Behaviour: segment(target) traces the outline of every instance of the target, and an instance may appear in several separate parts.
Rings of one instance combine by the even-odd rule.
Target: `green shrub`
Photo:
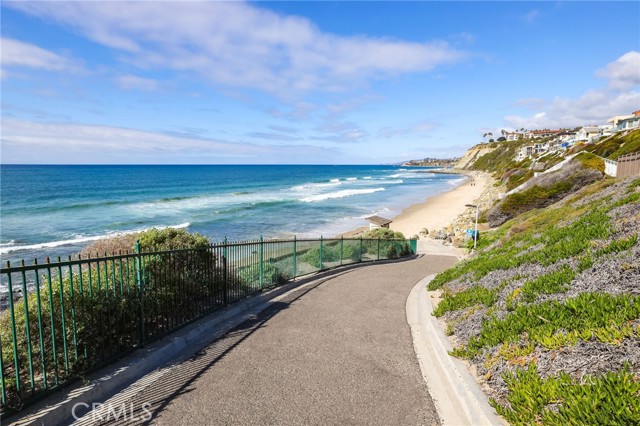
[[[41,388],[45,379],[50,387],[58,380],[62,382],[102,362],[117,353],[127,351],[139,343],[139,324],[140,298],[136,287],[121,294],[111,288],[98,289],[98,273],[94,270],[82,272],[82,288],[80,282],[80,274],[68,275],[60,277],[54,274],[50,284],[43,275],[38,291],[27,294],[26,298],[27,310],[23,299],[13,304],[17,342],[15,349],[12,340],[11,316],[8,309],[0,317],[0,335],[2,342],[2,356],[5,368],[4,375],[12,381],[6,385],[7,407],[20,407],[22,399],[30,397],[29,358],[29,345],[32,353],[35,389]],[[15,377],[15,363],[17,359],[22,391],[17,391]],[[117,281],[114,285],[119,286],[122,281]],[[29,337],[27,341],[27,320]]]
[[[81,255],[86,258],[100,256],[105,254],[132,253],[135,251],[136,242],[139,240],[142,252],[162,251],[189,248],[206,247],[212,243],[207,238],[197,233],[191,233],[182,229],[169,228],[159,229],[153,228],[146,231],[110,237],[95,241],[87,246],[81,251]]]
[[[535,173],[531,169],[522,170],[518,169],[517,171],[510,175],[507,181],[507,190],[511,190],[517,187],[531,179]]]
[[[362,237],[364,239],[387,239],[385,240],[396,239],[403,240],[405,239],[404,235],[400,232],[394,231],[388,228],[375,228],[364,233]]]
[[[574,158],[578,161],[586,168],[597,170],[604,173],[605,168],[605,164],[603,159],[591,153],[587,152],[583,152],[579,154]]]
[[[319,247],[315,247],[305,252],[301,259],[305,262],[311,265],[316,268],[321,268],[321,252]],[[339,261],[340,257],[339,246],[337,251],[335,248],[327,247],[323,247],[322,252],[322,263],[329,262]]]
[[[143,252],[154,251],[173,250],[189,248],[201,248],[208,247],[211,243],[207,238],[197,233],[190,233],[185,230],[172,228],[158,229],[152,229],[138,234],[140,245]]]
[[[51,270],[51,280],[47,274],[38,277],[40,284],[35,290],[14,304],[14,314],[17,343],[14,348],[10,309],[0,313],[0,334],[3,360],[7,377],[15,376],[15,361],[18,365],[22,394],[17,390],[15,378],[7,383],[8,407],[19,407],[23,399],[31,396],[28,351],[32,350],[35,391],[43,387],[45,378],[49,387],[56,383],[56,374],[60,383],[85,372],[137,347],[143,327],[145,340],[155,338],[224,304],[225,281],[232,288],[239,282],[232,272],[224,273],[216,255],[205,248],[210,244],[206,238],[181,231],[168,229],[163,231],[153,230],[135,235],[151,250],[163,250],[179,247],[185,250],[156,253],[145,253],[139,257],[130,256],[109,260],[86,260],[71,270],[67,267]],[[132,241],[119,237],[111,247]],[[142,290],[138,285],[138,258],[140,262],[139,274]]]
[[[268,287],[286,282],[287,279],[285,275],[276,265],[264,262],[263,265],[263,287]],[[241,283],[245,285],[252,286],[258,285],[260,282],[260,270],[259,265],[254,265],[254,266],[240,270],[238,274]]]

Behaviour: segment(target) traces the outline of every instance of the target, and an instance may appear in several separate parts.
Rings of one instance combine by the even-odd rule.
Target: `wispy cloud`
[[[536,21],[539,17],[540,15],[540,11],[538,10],[532,10],[522,16],[522,20],[527,23],[532,23]]]
[[[314,140],[326,141],[330,142],[341,143],[358,143],[366,141],[369,135],[367,131],[358,127],[354,127],[333,133],[313,137]]]
[[[343,37],[322,31],[306,18],[279,14],[244,2],[181,2],[179,15],[175,13],[170,2],[118,2],[116,7],[114,2],[5,2],[10,6],[32,15],[67,25],[93,40],[121,52],[125,61],[140,67],[195,72],[217,84],[257,89],[282,96],[291,96],[291,92],[304,92],[317,90],[332,91],[346,90],[366,79],[382,78],[399,74],[429,71],[441,65],[457,62],[465,58],[465,53],[440,40],[423,43],[363,36]]]
[[[252,132],[247,134],[247,136],[254,138],[267,140],[278,141],[289,142],[293,142],[302,140],[302,138],[289,135],[279,133],[263,132]]]
[[[382,138],[388,139],[411,135],[416,135],[428,133],[438,127],[438,124],[429,122],[423,122],[412,126],[406,127],[397,128],[385,127],[379,130],[378,136]]]
[[[640,104],[640,91],[636,90],[640,82],[640,52],[630,51],[601,69],[596,71],[596,75],[604,77],[608,80],[608,87],[589,90],[576,99],[570,99],[558,97],[551,100],[537,99],[533,102],[526,100],[517,101],[519,104],[535,108],[536,112],[528,117],[512,115],[504,117],[506,122],[516,128],[534,128],[570,127],[593,123],[605,123],[607,119],[614,115],[627,114],[637,109]]]
[[[69,123],[47,123],[14,119],[4,117],[2,124],[2,162],[9,163],[16,161],[38,163],[67,163],[71,157],[75,163],[100,163],[104,162],[133,163],[291,163],[313,162],[318,163],[333,163],[347,161],[338,150],[308,145],[280,145],[276,146],[262,145],[244,142],[234,142],[204,138],[180,136],[171,134],[136,130],[127,128]]]
[[[121,88],[129,90],[134,90],[153,91],[158,88],[158,81],[153,79],[144,78],[132,75],[124,75],[122,76],[118,76],[115,80],[118,86]]]
[[[0,49],[1,51],[0,60],[3,70],[3,77],[5,72],[4,68],[25,68],[64,72],[78,72],[82,70],[82,65],[78,60],[46,50],[33,44],[10,38],[0,38]]]

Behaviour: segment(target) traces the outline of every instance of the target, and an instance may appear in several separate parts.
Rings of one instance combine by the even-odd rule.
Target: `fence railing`
[[[46,263],[13,266],[8,263],[0,271],[0,276],[5,291],[0,319],[1,414],[19,409],[41,396],[162,336],[236,301],[297,277],[347,264],[400,257],[416,251],[416,242],[412,240],[356,239],[322,239],[261,240],[223,243],[201,248],[148,252],[138,246],[136,252],[91,258],[46,259]]]

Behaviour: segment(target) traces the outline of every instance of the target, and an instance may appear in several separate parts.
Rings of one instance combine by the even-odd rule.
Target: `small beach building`
[[[370,230],[380,228],[389,228],[389,224],[393,222],[391,220],[377,216],[373,216],[365,218],[370,222],[369,228]]]

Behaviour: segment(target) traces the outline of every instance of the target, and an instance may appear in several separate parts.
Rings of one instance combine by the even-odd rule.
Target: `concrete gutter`
[[[156,370],[176,364],[190,357],[232,329],[285,297],[287,293],[306,285],[316,284],[318,281],[349,270],[369,265],[400,262],[411,258],[406,258],[354,264],[308,275],[264,293],[241,300],[221,310],[172,333],[162,339],[136,351],[122,359],[99,370],[85,378],[83,383],[72,384],[24,410],[3,420],[2,423],[10,425],[56,425],[69,424],[74,421],[74,413],[78,418],[88,412],[93,403],[100,403]],[[152,373],[153,377],[162,377],[162,371]]]
[[[449,355],[448,352],[453,349],[436,318],[432,314],[433,306],[427,294],[427,285],[436,275],[430,275],[416,284],[409,295],[406,305],[407,320],[410,326],[416,353],[422,373],[443,425],[447,426],[478,425],[507,425],[506,421],[496,414],[493,408],[488,404],[488,399],[464,362]]]

